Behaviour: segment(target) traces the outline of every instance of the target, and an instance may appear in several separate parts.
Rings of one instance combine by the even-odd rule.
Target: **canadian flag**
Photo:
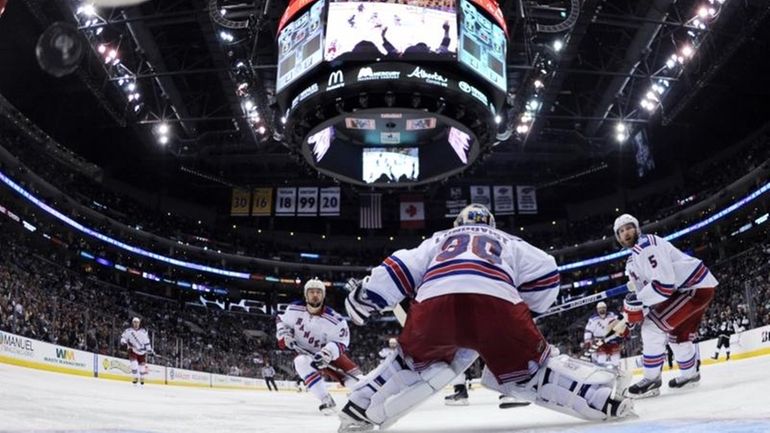
[[[400,214],[401,228],[408,229],[419,229],[425,227],[425,207],[423,197],[418,195],[402,195],[400,199]]]

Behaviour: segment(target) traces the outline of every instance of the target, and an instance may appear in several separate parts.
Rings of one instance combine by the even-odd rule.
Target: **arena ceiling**
[[[274,138],[271,127],[279,120],[270,107],[275,92],[276,28],[287,2],[272,0],[155,0],[123,10],[98,10],[96,17],[84,16],[81,0],[11,0],[0,24],[0,93],[58,140],[122,179],[149,186],[162,182],[197,191],[229,185],[254,185],[318,179],[318,175]],[[696,161],[731,144],[767,120],[770,73],[768,62],[770,2],[758,0],[727,0],[705,30],[692,22],[701,7],[723,3],[718,0],[504,0],[501,4],[512,36],[508,52],[509,101],[514,105],[506,120],[514,129],[537,87],[538,108],[525,133],[514,133],[481,162],[464,174],[463,179],[562,185],[564,194],[606,188],[608,183],[634,183],[634,157],[630,144],[616,141],[618,121],[632,131],[646,130],[659,171]],[[91,42],[81,67],[71,75],[57,79],[41,71],[35,59],[35,42],[44,29],[57,20],[73,23]],[[102,42],[116,48],[122,64],[131,71],[140,100],[127,100],[127,84],[104,60],[106,54],[97,49]],[[698,50],[676,74],[666,73],[665,63],[687,38],[688,31],[697,36]],[[648,113],[639,103],[660,78],[670,84],[656,109]],[[259,116],[258,122],[245,105],[243,82]],[[159,124],[169,124],[168,142],[160,144]]]

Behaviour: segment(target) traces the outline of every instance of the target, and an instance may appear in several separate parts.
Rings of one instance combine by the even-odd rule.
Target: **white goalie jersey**
[[[289,305],[285,311],[276,317],[277,335],[280,340],[281,329],[291,329],[296,343],[299,347],[311,353],[315,353],[325,347],[333,354],[332,358],[336,359],[346,351],[349,344],[350,336],[349,330],[346,320],[330,307],[324,306],[321,314],[311,314],[303,303],[297,302]]]
[[[131,328],[127,328],[123,333],[120,341],[122,345],[127,345],[131,351],[137,355],[144,355],[153,351],[148,333],[144,328],[137,329]]]
[[[396,304],[407,297],[420,301],[447,294],[474,293],[492,296],[517,304],[523,301],[533,312],[542,313],[553,304],[558,294],[560,283],[560,278],[554,258],[519,238],[488,226],[476,225],[465,225],[437,233],[414,249],[399,250],[384,260],[382,264],[372,270],[370,278],[363,283],[369,299],[382,309]]]
[[[626,263],[626,273],[635,286],[638,299],[642,301],[647,307],[663,302],[671,297],[676,292],[701,288],[715,288],[718,284],[717,280],[701,260],[687,255],[675,247],[669,242],[655,235],[643,235],[631,250],[631,254]]]

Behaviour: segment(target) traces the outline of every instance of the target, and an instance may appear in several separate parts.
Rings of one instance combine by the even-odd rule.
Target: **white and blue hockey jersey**
[[[416,248],[397,251],[384,260],[382,264],[372,270],[370,279],[364,283],[368,298],[382,309],[393,306],[407,297],[420,301],[448,294],[471,293],[489,295],[516,304],[523,302],[534,312],[541,313],[551,306],[559,293],[560,279],[554,258],[519,238],[489,227],[480,225],[466,225],[436,233]]]
[[[718,284],[717,280],[701,260],[690,256],[682,252],[666,240],[655,235],[643,235],[631,250],[631,254],[626,263],[626,273],[635,286],[638,299],[642,301],[646,306],[651,306],[665,301],[678,291],[691,290],[699,288],[715,288]]]
[[[345,318],[329,307],[324,306],[320,314],[313,314],[308,311],[306,305],[300,301],[289,305],[284,312],[276,317],[277,331],[288,328],[292,331],[296,344],[307,352],[315,353],[325,347],[329,349],[332,354],[332,359],[336,359],[347,350],[350,338],[349,329]]]

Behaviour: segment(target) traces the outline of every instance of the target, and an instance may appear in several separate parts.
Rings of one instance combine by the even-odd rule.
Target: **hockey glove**
[[[278,342],[278,347],[282,349],[286,349],[295,350],[296,344],[293,334],[292,329],[287,327],[280,327],[277,332]]]
[[[362,280],[350,279],[344,288],[350,291],[345,301],[345,307],[348,314],[355,325],[362,326],[371,315],[380,309],[367,297],[366,290],[363,286],[368,281],[369,277],[366,277]]]
[[[644,306],[641,300],[638,300],[635,293],[631,293],[626,296],[624,303],[624,311],[626,314],[628,323],[632,324],[641,323],[644,318]]]
[[[328,348],[324,348],[317,352],[313,356],[313,360],[311,364],[314,368],[318,369],[322,369],[328,367],[332,360],[333,355]]]

